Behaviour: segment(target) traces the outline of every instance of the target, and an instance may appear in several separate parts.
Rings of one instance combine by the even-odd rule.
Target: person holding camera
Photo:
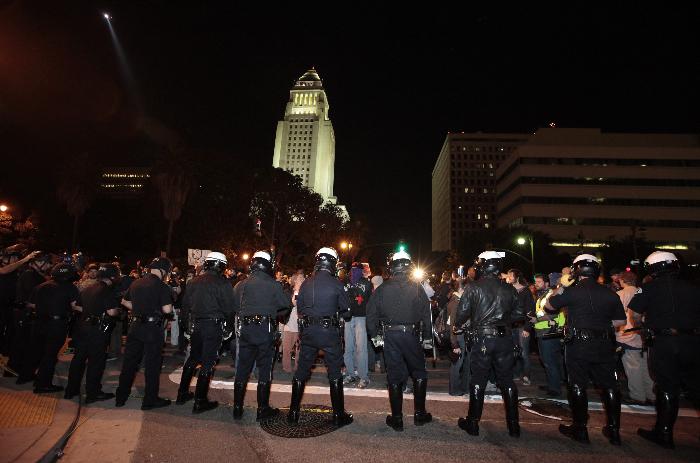
[[[420,282],[411,280],[410,273],[413,267],[410,255],[403,250],[393,254],[390,259],[391,278],[380,286],[371,297],[367,307],[367,330],[370,338],[375,338],[382,331],[384,336],[384,355],[386,366],[391,414],[386,417],[386,424],[396,431],[403,431],[403,387],[409,376],[413,378],[414,406],[414,425],[420,426],[432,421],[432,415],[426,411],[427,376],[424,349],[432,349],[432,326],[429,300]]]
[[[149,273],[133,282],[122,299],[121,304],[131,311],[132,322],[126,342],[123,364],[116,393],[115,405],[119,407],[124,406],[130,394],[134,379],[143,358],[145,366],[145,393],[141,409],[148,410],[170,405],[171,401],[158,396],[162,358],[162,349],[164,341],[163,324],[165,317],[173,312],[172,290],[164,281],[172,269],[172,263],[167,258],[161,257],[153,260],[149,267]]]
[[[559,429],[562,434],[578,442],[589,443],[587,428],[588,412],[587,385],[590,380],[603,391],[602,400],[605,407],[607,424],[603,429],[603,435],[614,445],[621,445],[620,434],[621,393],[616,374],[615,334],[612,327],[624,325],[627,319],[620,298],[610,289],[597,283],[601,268],[599,261],[595,256],[588,254],[581,254],[573,260],[573,274],[576,284],[566,288],[561,285],[545,304],[547,310],[554,314],[566,306],[568,318],[564,333],[565,347],[565,357],[568,374],[569,401],[573,417],[573,425],[560,425]]]
[[[81,293],[82,311],[75,330],[75,353],[69,368],[68,382],[65,393],[64,398],[69,400],[80,394],[80,387],[87,362],[86,391],[86,403],[112,399],[115,394],[103,392],[101,383],[106,361],[106,348],[109,342],[115,323],[113,318],[119,315],[120,302],[115,288],[121,277],[121,272],[116,266],[110,263],[102,263],[97,266],[96,283],[86,287]]]

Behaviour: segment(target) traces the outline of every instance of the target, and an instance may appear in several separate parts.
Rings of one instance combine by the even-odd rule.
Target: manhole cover
[[[275,436],[289,438],[307,438],[320,436],[331,432],[339,428],[332,421],[332,408],[327,406],[305,404],[300,407],[300,418],[298,424],[289,424],[286,419],[289,408],[282,408],[277,416],[261,422],[260,425],[263,430]]]
[[[561,421],[567,419],[571,419],[572,415],[568,404],[554,400],[537,398],[524,398],[519,400],[520,407],[529,412],[547,418]]]

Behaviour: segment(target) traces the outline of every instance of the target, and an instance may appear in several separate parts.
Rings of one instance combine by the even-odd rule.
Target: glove
[[[431,339],[424,339],[422,345],[424,350],[431,350],[433,347],[433,340]]]

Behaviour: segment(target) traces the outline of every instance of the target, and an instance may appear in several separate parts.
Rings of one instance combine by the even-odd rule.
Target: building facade
[[[298,79],[290,92],[283,119],[278,122],[272,166],[284,169],[300,178],[305,186],[322,196],[325,201],[335,204],[338,200],[333,194],[335,154],[335,137],[332,123],[329,117],[329,103],[321,79],[313,67]]]
[[[471,233],[495,227],[496,221],[496,206],[495,173],[503,161],[519,146],[528,141],[530,134],[492,133],[478,133],[448,133],[432,172],[432,251],[443,251],[456,248],[461,240]]]
[[[604,133],[599,129],[577,129],[545,128],[536,132],[527,143],[519,147],[496,171],[497,223],[499,227],[520,225],[549,234],[555,246],[569,247],[580,246],[595,247],[609,239],[642,238],[666,249],[697,249],[700,236],[700,136],[694,135]]]
[[[150,180],[150,168],[142,167],[105,167],[101,174],[100,185],[100,189],[102,193],[109,197],[120,199],[136,198],[141,195]]]

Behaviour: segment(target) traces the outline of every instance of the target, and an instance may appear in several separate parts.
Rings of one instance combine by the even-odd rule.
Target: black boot
[[[621,445],[620,435],[621,399],[621,394],[619,389],[608,389],[603,391],[602,401],[605,408],[607,422],[605,427],[603,429],[603,435],[608,438],[611,444],[616,445]]]
[[[342,377],[333,380],[329,380],[331,400],[333,411],[333,424],[340,427],[353,423],[353,416],[344,410],[344,398]]]
[[[638,429],[637,433],[645,439],[655,443],[666,449],[675,449],[673,438],[673,428],[678,414],[679,404],[679,396],[658,390],[656,398],[656,407],[657,417],[655,427],[651,430]]]
[[[403,431],[403,417],[402,413],[403,395],[403,384],[389,384],[388,389],[391,412],[391,415],[386,416],[386,424],[396,431]]]
[[[516,438],[520,437],[519,415],[518,406],[518,393],[517,388],[513,385],[501,389],[503,399],[506,411],[506,419],[509,435]]]
[[[243,409],[244,399],[246,388],[246,383],[235,381],[234,384],[234,397],[233,414],[233,418],[237,420],[241,419],[243,414]]]
[[[256,421],[266,420],[275,416],[279,413],[279,409],[270,407],[269,405],[269,401],[271,386],[271,382],[258,382],[257,391],[257,398],[258,406],[256,416]]]
[[[479,422],[483,411],[484,393],[483,389],[478,385],[471,385],[468,414],[467,418],[460,418],[458,422],[458,426],[469,434],[475,436],[479,436]]]
[[[209,401],[207,397],[212,374],[211,372],[205,373],[200,370],[196,386],[194,398],[193,413],[198,414],[215,408],[219,405],[217,401]]]
[[[190,392],[189,387],[190,389],[191,380],[194,374],[196,368],[196,364],[191,364],[188,362],[184,365],[179,386],[176,404],[181,405],[194,398],[194,394]]]
[[[292,385],[292,389],[291,400],[289,410],[287,417],[287,423],[294,424],[298,423],[300,415],[300,410],[301,398],[302,398],[305,385],[305,382],[301,381],[296,378],[293,378]]]
[[[587,431],[588,409],[587,395],[585,388],[578,385],[574,385],[569,388],[569,402],[573,417],[573,421],[572,425],[560,425],[559,428],[560,433],[576,441],[583,443],[590,443]]]
[[[414,425],[421,426],[432,421],[432,415],[426,411],[427,378],[423,379],[418,379],[413,381],[414,389]]]

